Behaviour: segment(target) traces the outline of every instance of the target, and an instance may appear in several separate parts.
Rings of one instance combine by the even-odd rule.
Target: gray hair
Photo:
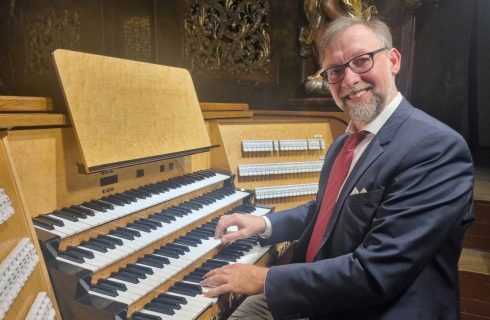
[[[336,19],[329,24],[324,34],[321,38],[319,45],[320,49],[323,50],[329,46],[337,37],[350,27],[356,25],[362,25],[372,30],[377,37],[380,41],[382,46],[390,50],[393,46],[391,33],[389,27],[383,22],[378,19],[374,18],[368,21],[360,18],[354,17],[344,16]]]

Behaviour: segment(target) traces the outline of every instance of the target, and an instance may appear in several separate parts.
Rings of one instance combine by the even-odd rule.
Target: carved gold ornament
[[[211,72],[232,74],[234,75],[256,73],[268,73],[267,67],[270,62],[271,44],[267,19],[269,12],[269,1],[260,0],[186,0],[189,9],[185,19],[185,54],[190,59],[191,69],[196,72],[201,73]]]

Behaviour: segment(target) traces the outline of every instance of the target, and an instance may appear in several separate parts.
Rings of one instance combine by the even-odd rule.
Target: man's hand
[[[204,279],[199,283],[204,287],[214,287],[205,294],[206,297],[215,297],[221,294],[231,292],[249,295],[259,294],[264,292],[264,287],[265,279],[268,269],[263,267],[245,264],[233,264],[212,270],[204,275]]]
[[[220,239],[224,243],[252,236],[258,233],[263,233],[266,228],[266,224],[263,218],[257,216],[234,213],[235,214],[221,216],[219,221],[215,230],[215,238]],[[226,233],[226,229],[231,226],[236,226],[238,229],[238,231]]]

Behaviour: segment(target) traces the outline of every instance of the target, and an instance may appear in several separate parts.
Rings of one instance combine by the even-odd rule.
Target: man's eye
[[[342,74],[342,71],[343,69],[339,67],[340,68],[334,68],[329,70],[329,77],[337,77]]]
[[[351,63],[353,67],[357,68],[359,67],[363,67],[370,64],[370,57],[368,56],[361,56],[363,57],[359,57],[353,60],[352,61]]]

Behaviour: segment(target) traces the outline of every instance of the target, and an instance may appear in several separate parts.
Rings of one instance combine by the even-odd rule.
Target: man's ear
[[[396,75],[399,73],[401,65],[401,55],[399,51],[395,48],[391,48],[389,52],[388,57],[391,63],[391,71],[392,75]]]

